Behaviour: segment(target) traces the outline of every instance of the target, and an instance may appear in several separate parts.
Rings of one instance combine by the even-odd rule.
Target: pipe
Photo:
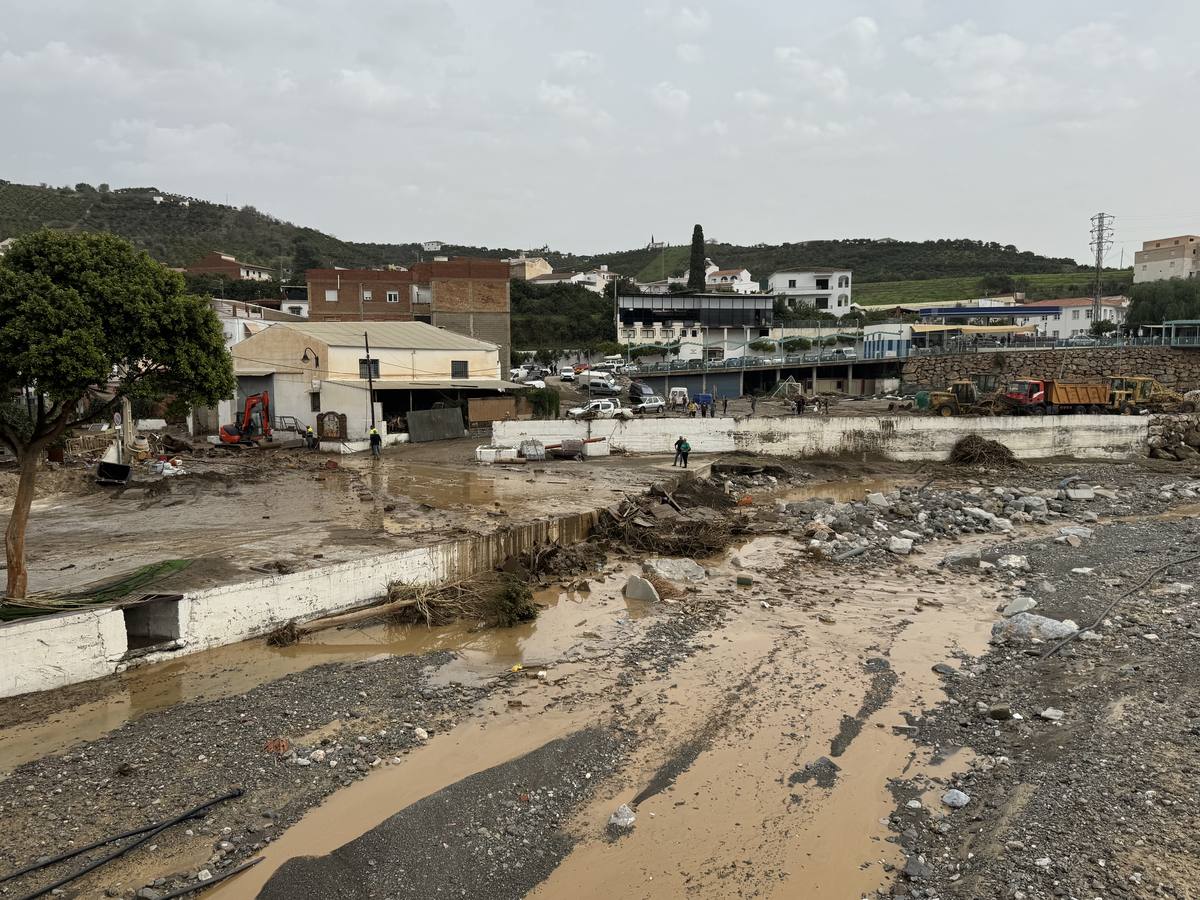
[[[233,876],[262,862],[265,857],[256,857],[228,871],[215,876],[207,881],[197,883],[177,889],[169,893],[160,895],[160,900],[171,900],[191,893],[204,891],[220,882]]]
[[[82,868],[21,898],[21,900],[33,900],[69,883],[138,847],[168,828],[193,817],[222,802],[242,796],[244,792],[240,787],[221,796],[197,806],[169,820],[165,821],[142,833],[141,837],[86,865]]]

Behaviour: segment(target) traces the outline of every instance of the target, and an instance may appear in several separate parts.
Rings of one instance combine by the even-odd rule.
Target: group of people
[[[795,401],[795,411],[797,415],[803,415],[810,405],[814,414],[828,414],[829,405],[827,399],[820,397],[814,397],[810,403],[807,399],[804,394],[800,394]]]
[[[699,403],[693,399],[688,403],[687,410],[690,418],[695,418],[698,411],[701,418],[716,417],[715,405],[715,401]],[[728,399],[724,398],[724,404],[723,415],[728,403]]]

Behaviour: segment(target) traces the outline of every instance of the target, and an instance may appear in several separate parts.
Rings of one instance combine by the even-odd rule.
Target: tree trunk
[[[5,535],[7,566],[7,580],[6,597],[15,600],[24,599],[27,591],[27,574],[25,562],[25,538],[29,513],[34,495],[39,449],[27,448],[19,458],[19,483],[14,503]]]

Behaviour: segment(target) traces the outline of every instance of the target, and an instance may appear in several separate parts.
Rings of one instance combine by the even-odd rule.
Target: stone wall
[[[1195,415],[1176,414],[1155,416],[1150,419],[1147,441],[1150,456],[1155,459],[1188,462],[1200,459],[1200,419]]]
[[[939,387],[974,374],[993,373],[1003,378],[1025,376],[1079,380],[1122,374],[1152,376],[1178,390],[1188,390],[1200,387],[1200,350],[1153,347],[1077,348],[1076,349],[985,352],[908,358],[903,365],[903,379],[907,382]]]

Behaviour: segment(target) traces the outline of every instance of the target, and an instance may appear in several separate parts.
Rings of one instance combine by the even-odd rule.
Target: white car
[[[576,381],[576,373],[572,367],[563,367],[558,373],[560,380],[565,382],[570,381]]]
[[[525,387],[542,389],[546,387],[546,382],[542,379],[532,379],[522,382]]]
[[[654,395],[644,397],[641,401],[632,404],[633,411],[638,414],[659,413],[664,413],[666,409],[666,401],[660,396]]]
[[[632,419],[634,415],[633,411],[622,407],[619,400],[611,399],[598,399],[591,401],[585,405],[568,410],[567,417],[573,419],[593,418],[604,419],[612,418],[621,419]]]

